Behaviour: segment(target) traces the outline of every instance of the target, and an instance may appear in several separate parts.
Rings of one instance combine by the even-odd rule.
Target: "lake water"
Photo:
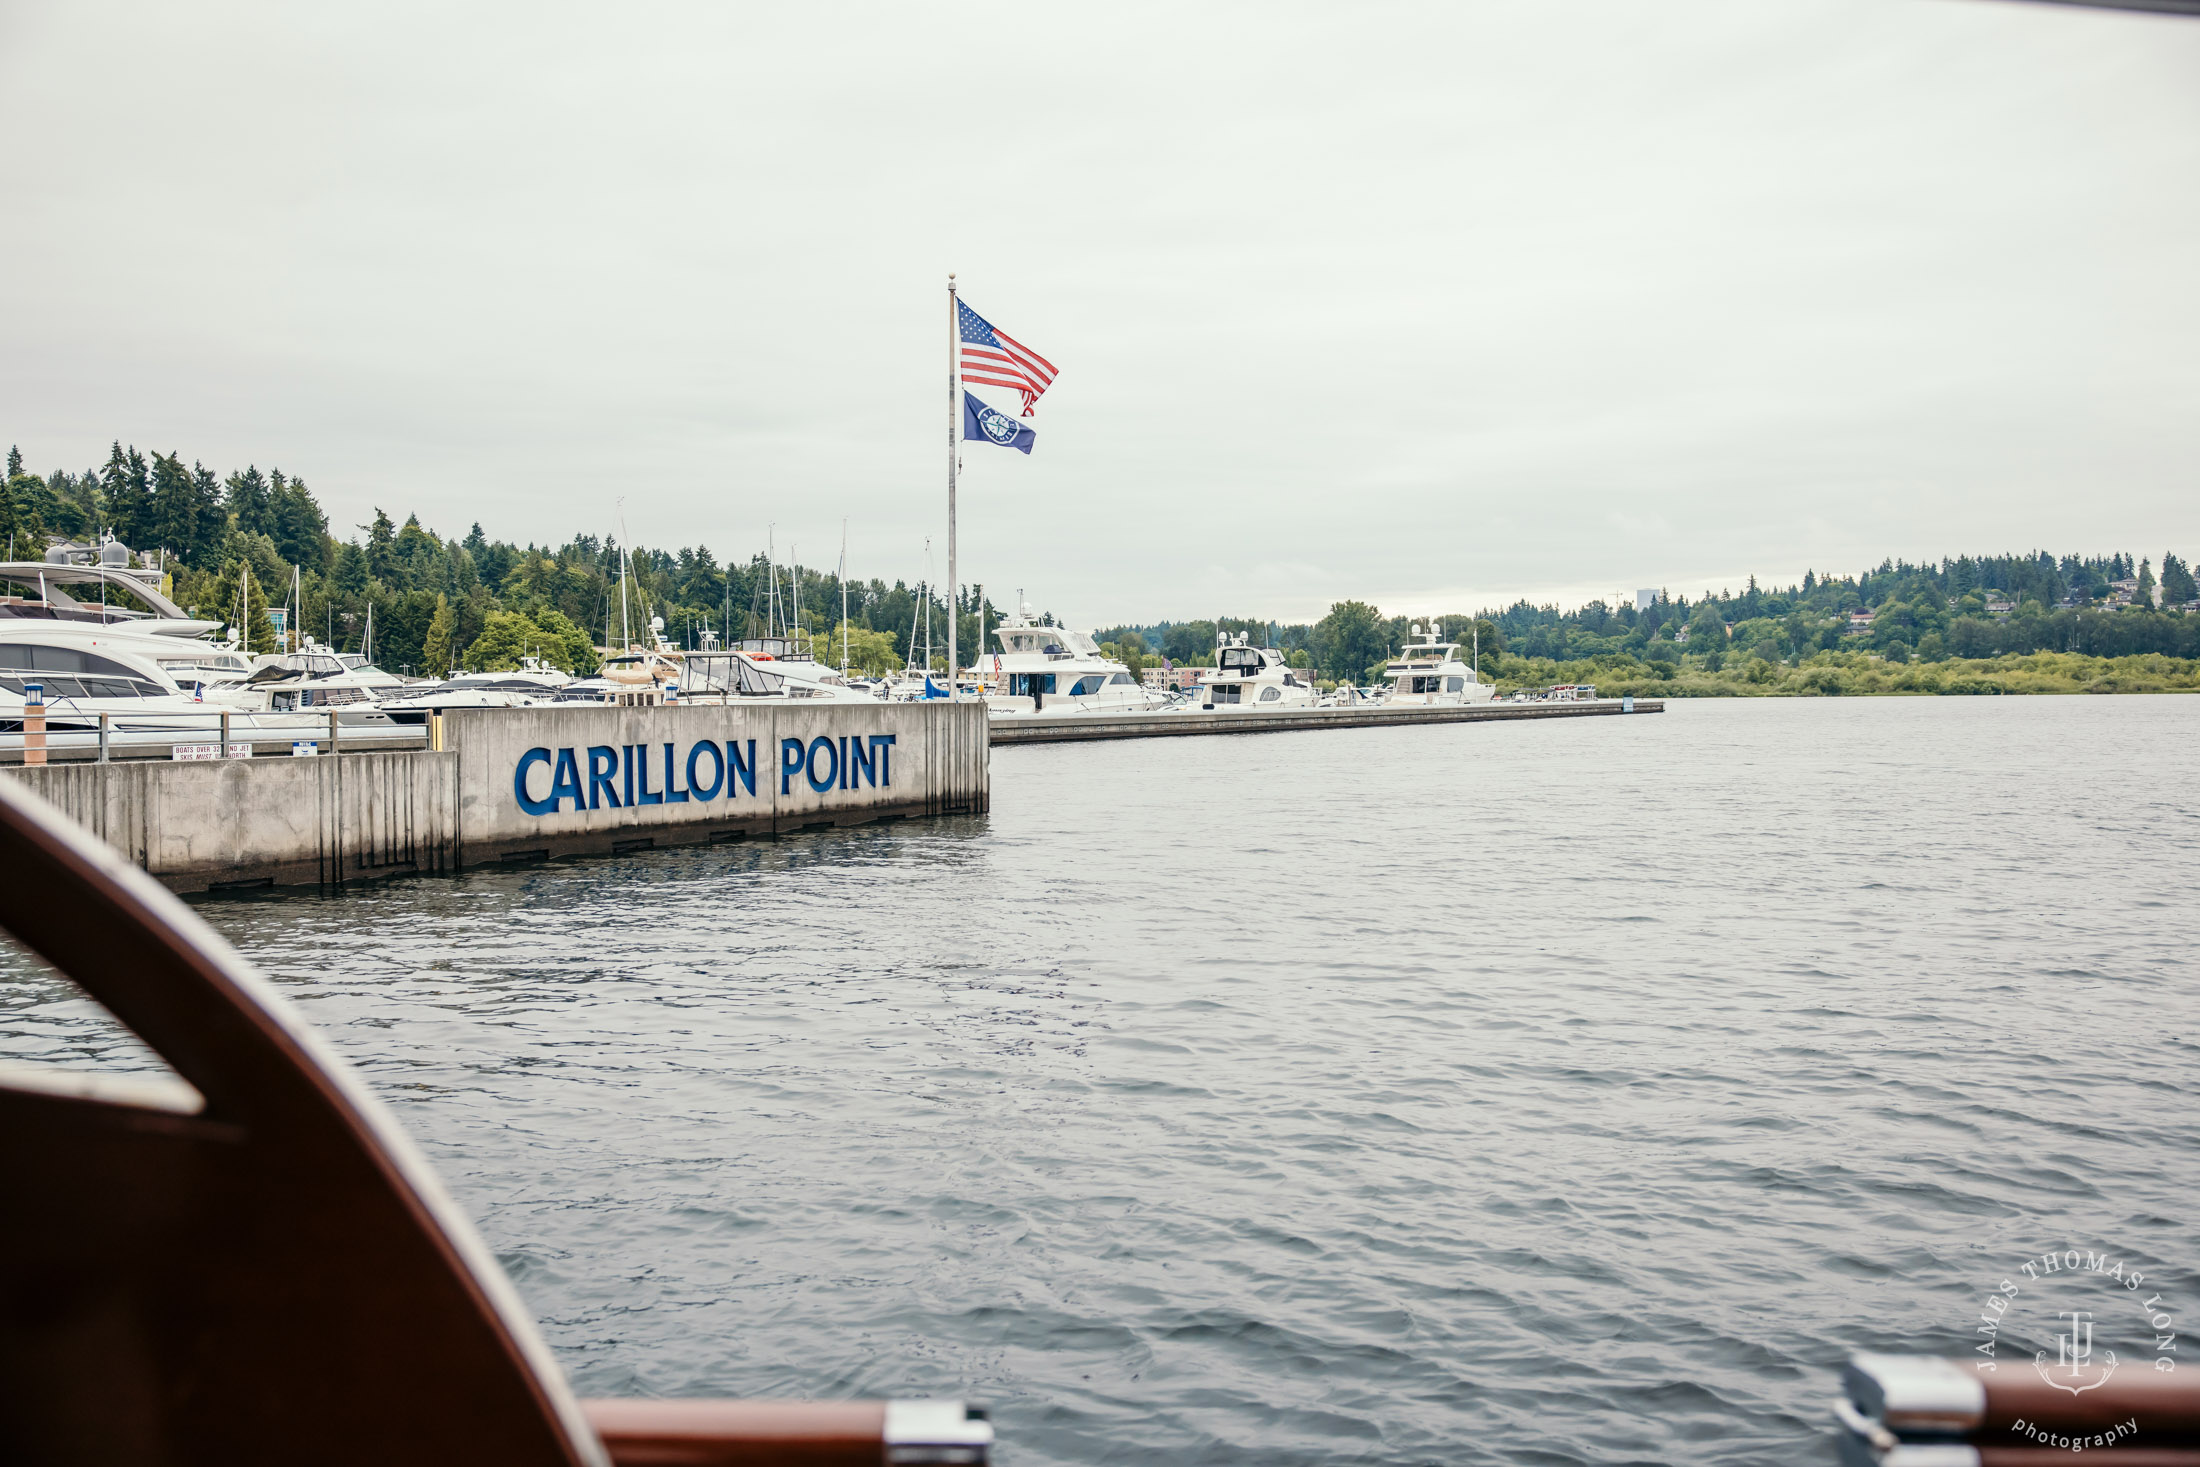
[[[1853,1348],[1966,1351],[1980,1293],[2027,1257],[2066,1245],[2112,1249],[2188,1300],[2200,1258],[2200,1000],[2192,957],[2200,866],[2200,700],[2136,698],[1685,702],[1662,716],[997,749],[992,815],[200,906],[371,1079],[477,1221],[584,1394],[960,1395],[992,1404],[1007,1462],[1827,1462],[1836,1365]],[[35,996],[17,985],[0,1031],[23,1039]]]

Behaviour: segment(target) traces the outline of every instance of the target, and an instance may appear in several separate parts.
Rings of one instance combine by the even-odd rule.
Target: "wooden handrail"
[[[884,1402],[741,1401],[737,1400],[596,1400],[582,1401],[583,1413],[602,1441],[615,1467],[732,1467],[767,1463],[798,1467],[876,1467],[882,1462],[886,1408]]]
[[[941,1401],[815,1401],[595,1399],[580,1404],[615,1467],[915,1467],[919,1464],[981,1464],[987,1461],[992,1435],[990,1424],[958,1403]]]

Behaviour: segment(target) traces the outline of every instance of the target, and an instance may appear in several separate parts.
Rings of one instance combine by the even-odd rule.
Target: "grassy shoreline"
[[[1686,658],[1676,664],[1646,663],[1625,656],[1562,662],[1506,656],[1498,668],[1484,667],[1503,695],[1517,688],[1593,682],[1601,695],[1673,698],[1799,696],[1970,696],[2142,693],[2200,693],[2200,660],[2145,654],[2114,658],[2047,652],[1979,659],[1895,662],[1862,652],[1819,652],[1797,664],[1728,655],[1709,667],[1706,659]]]

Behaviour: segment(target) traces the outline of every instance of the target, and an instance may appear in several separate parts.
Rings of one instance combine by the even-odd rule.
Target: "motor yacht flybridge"
[[[1002,645],[990,668],[981,668],[989,708],[994,715],[1096,712],[1127,712],[1163,706],[1166,699],[1139,683],[1124,664],[1104,656],[1092,635],[1036,621],[1027,602],[994,629]]]
[[[1385,699],[1386,706],[1427,706],[1460,705],[1487,702],[1494,698],[1494,687],[1480,683],[1475,667],[1457,657],[1459,643],[1438,640],[1438,626],[1432,621],[1411,626],[1412,638],[1384,670],[1391,687]]]
[[[223,626],[221,622],[193,618],[160,591],[160,573],[128,566],[129,550],[111,540],[101,548],[101,563],[89,564],[65,560],[0,562],[0,621],[21,620],[127,627],[149,634],[186,639],[202,638]]]
[[[1279,649],[1251,647],[1245,633],[1218,633],[1216,669],[1201,676],[1188,707],[1200,711],[1273,711],[1314,706],[1317,690],[1288,665]]]

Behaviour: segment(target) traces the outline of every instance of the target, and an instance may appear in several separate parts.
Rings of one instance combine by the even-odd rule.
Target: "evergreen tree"
[[[211,565],[216,559],[226,535],[227,525],[221,482],[212,470],[195,461],[192,474],[196,527],[196,538],[186,554],[193,565]]]
[[[57,506],[56,527],[76,538],[86,538],[95,532],[103,513],[97,470],[88,470],[80,475],[72,475],[65,471],[55,471],[47,480]]]
[[[2184,561],[2173,552],[2165,552],[2160,582],[2163,602],[2174,605],[2186,603],[2200,598],[2200,587],[2196,587],[2195,579]]]
[[[107,529],[134,548],[154,538],[151,520],[151,495],[147,464],[142,454],[132,446],[126,452],[117,440],[112,447],[109,461],[102,472],[102,494],[108,519]]]
[[[370,576],[393,588],[399,587],[402,583],[399,578],[400,567],[395,551],[396,527],[384,511],[377,506],[372,525],[361,527],[369,531],[365,550],[367,569]]]
[[[409,516],[395,538],[394,552],[409,585],[420,586],[433,583],[439,579],[435,574],[435,562],[441,547],[438,540],[423,529],[415,514]]]
[[[144,523],[145,541],[138,549],[165,548],[170,554],[188,560],[194,558],[201,539],[196,484],[192,472],[182,465],[179,454],[155,454],[152,461],[150,507]]]
[[[301,478],[292,478],[285,484],[278,470],[271,481],[269,497],[269,512],[273,527],[267,532],[286,561],[292,564],[317,570],[325,569],[328,563],[327,520]]]
[[[43,556],[45,546],[44,529],[36,512],[25,503],[25,496],[18,492],[19,475],[0,481],[0,536],[6,543],[5,558],[9,560],[36,560]]]
[[[452,664],[453,616],[451,605],[446,597],[438,594],[434,614],[423,646],[422,657],[424,671],[431,677],[447,677]]]
[[[23,459],[18,447],[11,445],[6,462],[6,479],[13,479],[23,473]]]
[[[2136,592],[2133,604],[2150,609],[2155,605],[2155,588],[2156,584],[2149,560],[2142,558],[2138,571]]]
[[[354,540],[346,542],[338,548],[335,560],[334,580],[339,591],[347,595],[356,596],[363,594],[367,589],[369,578],[366,556],[358,542]]]
[[[230,474],[226,484],[228,511],[239,531],[249,534],[272,534],[274,522],[270,507],[270,488],[268,480],[252,465],[246,471]],[[279,482],[282,477],[278,469],[276,478]]]

